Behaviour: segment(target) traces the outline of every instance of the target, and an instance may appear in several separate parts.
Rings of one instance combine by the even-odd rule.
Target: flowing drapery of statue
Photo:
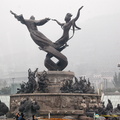
[[[60,23],[58,20],[54,19],[46,18],[39,20],[35,20],[35,17],[33,16],[30,17],[30,19],[24,19],[23,15],[18,15],[15,13],[11,11],[10,11],[18,21],[19,21],[23,24],[27,26],[28,30],[30,33],[30,35],[34,42],[38,45],[40,49],[46,52],[47,52],[47,54],[44,63],[46,68],[50,71],[62,71],[68,65],[68,61],[66,56],[60,52],[68,46],[67,44],[68,40],[69,40],[74,36],[75,30],[76,29],[80,29],[76,24],[76,22],[78,19],[80,15],[80,11],[83,7],[83,6],[78,9],[77,14],[73,19],[71,19],[72,15],[71,13],[67,13],[64,20],[65,20],[65,23]],[[42,33],[39,30],[38,32],[37,26],[41,26],[48,22],[50,20],[54,21],[59,25],[60,25],[63,30],[63,34],[59,39],[54,42],[53,42],[49,39]],[[69,36],[69,32],[72,28],[73,32],[73,35],[71,36]],[[59,62],[54,62],[52,59],[52,57],[55,57],[58,61]]]

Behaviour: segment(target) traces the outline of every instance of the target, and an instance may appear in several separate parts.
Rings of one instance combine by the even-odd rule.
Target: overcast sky
[[[84,75],[87,72],[92,71],[102,72],[103,71],[112,71],[117,69],[117,65],[120,61],[120,5],[120,0],[1,0],[0,9],[1,18],[0,21],[0,71],[4,73],[10,71],[24,71],[30,68],[34,69],[38,67],[40,71],[46,69],[43,64],[46,53],[39,50],[37,45],[33,42],[26,27],[19,22],[10,14],[10,10],[18,14],[23,14],[24,18],[28,18],[32,15],[34,15],[36,19],[42,19],[46,17],[55,18],[64,23],[64,18],[65,14],[69,12],[72,13],[73,17],[75,16],[79,7],[84,6],[82,10],[81,9],[81,14],[79,20],[77,21],[77,25],[82,28],[80,31],[76,31],[73,39],[68,42],[69,47],[64,50],[63,54],[67,56],[69,63],[66,70],[76,71],[79,75],[80,70]],[[43,26],[39,27],[39,30],[47,36],[50,40],[54,41],[61,37],[62,33],[62,29],[53,21],[49,21],[48,23]],[[84,69],[89,69],[84,72]]]

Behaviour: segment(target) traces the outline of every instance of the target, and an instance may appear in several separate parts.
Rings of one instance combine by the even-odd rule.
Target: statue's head
[[[72,14],[71,13],[67,13],[64,20],[67,22],[69,22],[71,20]]]
[[[35,17],[32,15],[30,18],[30,19],[35,20]]]

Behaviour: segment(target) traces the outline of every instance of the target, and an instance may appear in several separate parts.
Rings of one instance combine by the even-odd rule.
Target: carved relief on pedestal
[[[20,111],[18,109],[20,105],[20,102],[18,100],[15,100],[11,101],[11,106],[10,111],[11,109],[11,113],[18,113]]]
[[[81,114],[88,111],[94,110],[90,107],[97,106],[98,102],[98,97],[93,97],[89,95],[85,94],[71,93],[40,93],[35,93],[33,94],[26,94],[18,95],[18,93],[15,97],[15,95],[11,96],[11,112],[15,114],[15,113],[19,112],[19,109],[21,101],[24,101],[28,96],[30,99],[30,101],[37,101],[37,102],[40,107],[40,109],[38,111],[39,113],[44,114],[48,114],[48,112],[51,112],[51,114],[74,114],[74,113],[79,115],[81,110],[82,112]]]
[[[38,109],[39,111],[40,107],[37,102],[37,101],[31,98],[32,99],[26,98],[21,97],[20,99],[16,100],[12,99],[14,100],[11,100],[11,113],[15,114],[19,112],[22,112],[28,115],[30,115],[27,113],[30,113],[31,116],[32,113],[36,113]]]
[[[74,98],[73,101],[74,105],[73,105],[75,110],[82,110],[86,109],[87,106],[86,101],[83,97],[76,97],[78,98]]]
[[[61,109],[68,108],[72,107],[71,106],[70,99],[67,97],[61,96],[59,96],[55,98],[54,106]]]

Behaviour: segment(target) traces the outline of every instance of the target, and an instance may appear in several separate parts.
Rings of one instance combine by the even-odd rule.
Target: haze
[[[120,0],[1,0],[0,9],[0,14],[1,16],[0,23],[0,73],[1,77],[5,76],[11,72],[26,72],[30,68],[34,70],[39,67],[39,71],[47,70],[44,66],[44,61],[46,53],[39,50],[37,45],[33,42],[25,25],[23,25],[18,21],[10,14],[10,10],[18,14],[23,14],[24,18],[28,18],[32,15],[34,15],[36,19],[41,19],[47,17],[51,18],[55,18],[63,23],[65,14],[69,12],[73,14],[73,18],[75,16],[79,7],[84,6],[82,10],[81,9],[81,14],[79,19],[76,24],[83,29],[75,32],[74,36],[69,42],[68,40],[69,47],[65,49],[62,53],[67,56],[69,63],[65,70],[75,71],[74,72],[79,75],[86,74],[99,73],[107,71],[110,72],[114,72],[118,70],[117,65],[120,61],[120,4]],[[50,21],[43,26],[40,26],[39,29],[42,33],[46,35],[50,40],[54,41],[60,38],[62,34],[62,30],[54,21]]]

